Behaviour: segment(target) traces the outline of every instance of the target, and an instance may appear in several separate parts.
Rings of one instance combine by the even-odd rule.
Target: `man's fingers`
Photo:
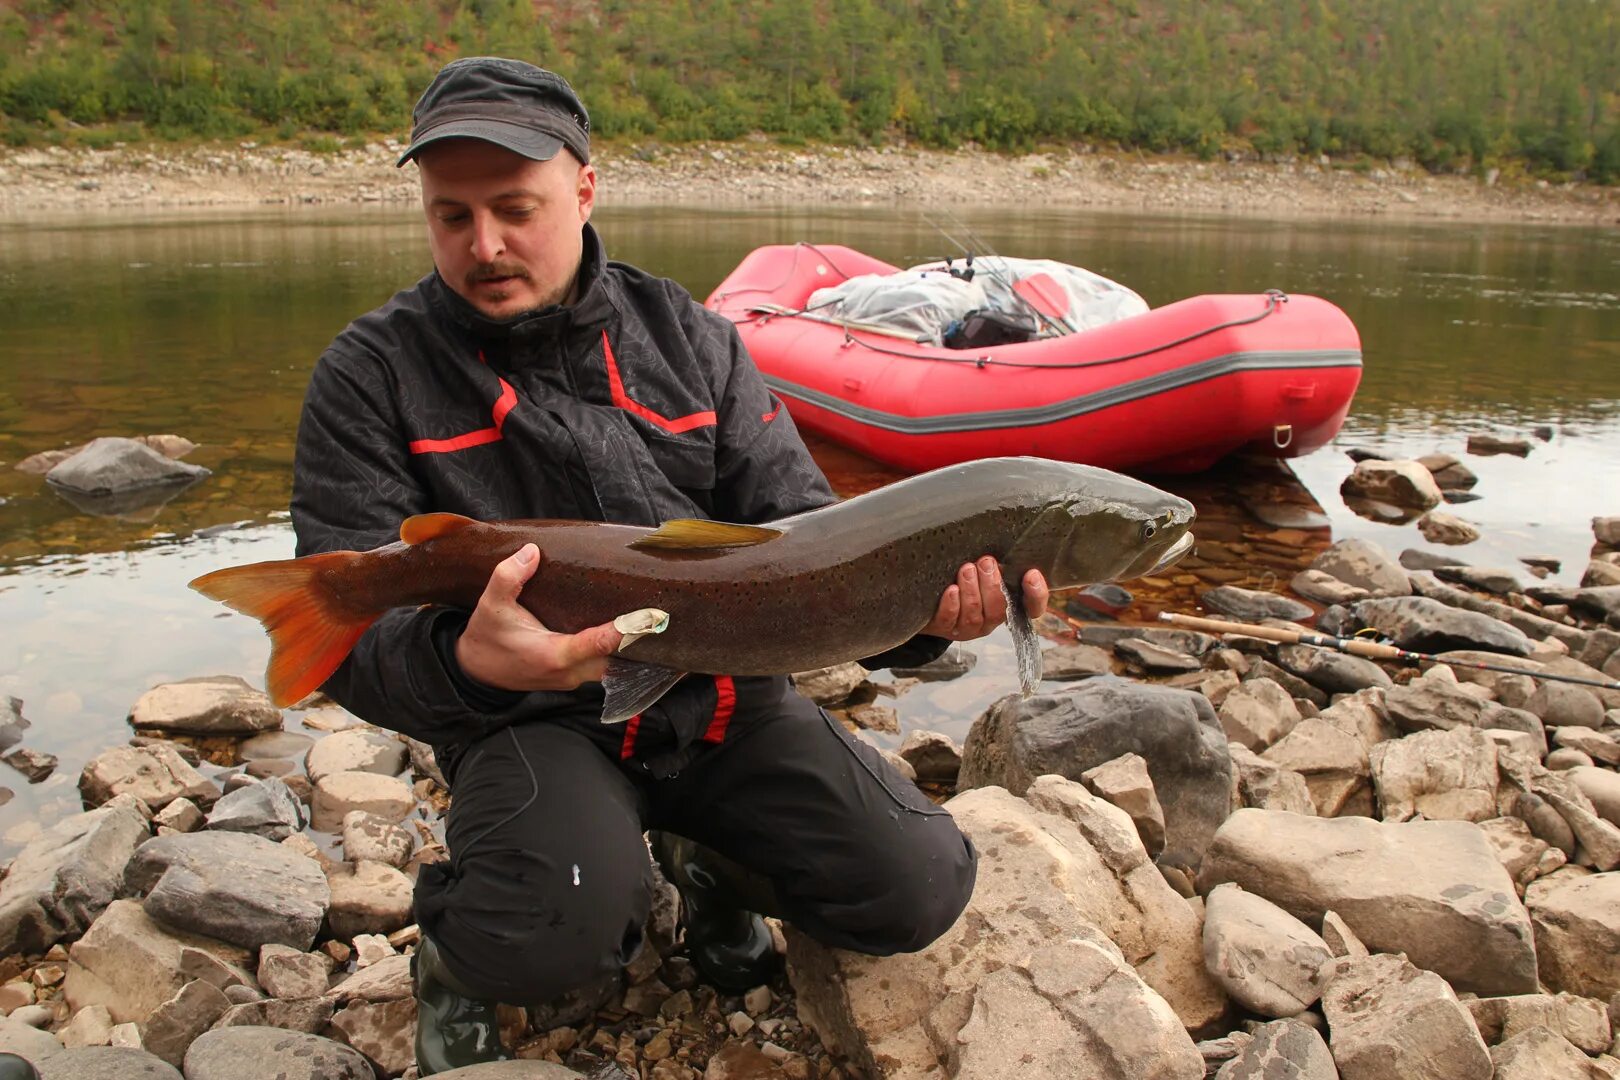
[[[984,558],[978,562],[977,569],[984,625],[991,627],[1002,624],[1006,618],[1006,602],[1004,593],[1001,587],[1001,577],[998,564],[994,559]]]
[[[1031,620],[1037,620],[1046,613],[1050,592],[1044,576],[1038,570],[1029,570],[1023,578],[1023,594],[1025,611]]]
[[[959,572],[958,581],[960,596],[960,611],[957,621],[959,631],[976,629],[983,618],[980,581],[980,571],[974,563],[964,564]]]
[[[485,590],[483,601],[503,606],[517,605],[517,598],[537,569],[540,559],[538,548],[533,543],[523,545],[519,550],[497,565]]]

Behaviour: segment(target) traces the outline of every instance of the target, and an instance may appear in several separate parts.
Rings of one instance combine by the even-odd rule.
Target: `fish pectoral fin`
[[[765,527],[695,519],[673,519],[664,523],[656,530],[632,542],[629,546],[634,549],[687,551],[731,548],[753,546],[773,540],[782,535],[781,530]]]
[[[687,673],[659,665],[610,656],[603,680],[605,698],[601,722],[607,724],[622,722],[640,713],[654,704]]]
[[[1021,581],[1014,580],[1012,575],[1003,573],[1002,588],[1006,605],[1006,623],[1014,642],[1021,696],[1027,698],[1034,694],[1042,677],[1043,669],[1041,642],[1025,609]]]
[[[475,519],[461,515],[443,512],[409,516],[400,526],[400,540],[409,545],[416,545],[460,530],[479,523]]]

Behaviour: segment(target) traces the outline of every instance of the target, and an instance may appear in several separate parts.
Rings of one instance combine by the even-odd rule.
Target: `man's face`
[[[581,262],[582,228],[594,207],[595,171],[564,150],[548,161],[538,162],[479,139],[450,139],[427,147],[418,158],[431,251],[440,274],[450,287],[484,314],[500,320],[568,300]]]

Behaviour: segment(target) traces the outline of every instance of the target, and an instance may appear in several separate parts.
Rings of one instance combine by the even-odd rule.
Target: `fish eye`
[[[1151,539],[1156,535],[1157,527],[1153,521],[1145,521],[1142,526],[1142,536],[1144,540]]]

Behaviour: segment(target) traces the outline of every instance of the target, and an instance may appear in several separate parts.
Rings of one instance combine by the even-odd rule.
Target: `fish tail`
[[[190,582],[191,588],[261,622],[271,638],[271,654],[266,674],[267,691],[275,705],[282,708],[304,698],[321,686],[344,660],[364,632],[383,612],[357,613],[343,605],[330,583],[363,554],[350,551],[338,551],[291,560],[265,562],[213,571]]]

